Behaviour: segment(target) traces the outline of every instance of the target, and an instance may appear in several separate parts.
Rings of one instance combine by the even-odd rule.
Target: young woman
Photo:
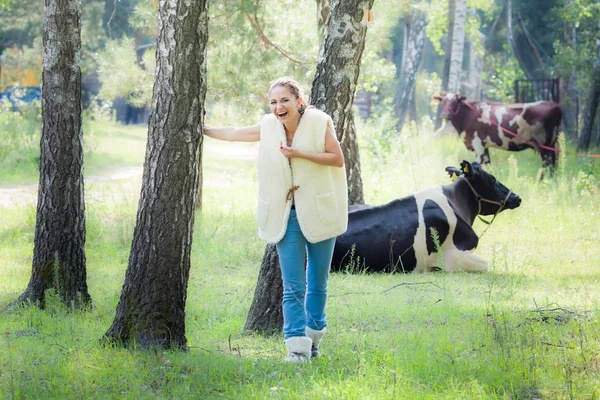
[[[273,82],[269,90],[270,114],[265,115],[260,124],[243,127],[204,127],[204,133],[211,138],[229,141],[260,141],[258,161],[259,190],[257,210],[258,236],[268,243],[276,243],[283,280],[283,292],[284,338],[288,354],[285,361],[303,362],[319,355],[319,347],[325,333],[327,324],[325,312],[328,276],[336,237],[347,230],[347,190],[343,154],[336,136],[332,120],[327,114],[313,107],[306,107],[299,84],[291,78],[285,77]],[[307,262],[305,271],[305,255]]]

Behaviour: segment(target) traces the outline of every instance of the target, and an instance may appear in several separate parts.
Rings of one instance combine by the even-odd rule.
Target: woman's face
[[[296,121],[300,118],[300,114],[297,110],[302,103],[302,98],[296,98],[294,94],[287,88],[281,86],[277,86],[273,88],[269,94],[270,108],[272,113],[284,124],[292,121]]]

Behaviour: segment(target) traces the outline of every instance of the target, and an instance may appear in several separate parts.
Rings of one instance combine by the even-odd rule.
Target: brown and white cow
[[[562,117],[562,110],[560,105],[551,101],[540,101],[531,103],[505,104],[482,101],[467,102],[465,97],[450,92],[442,96],[433,96],[434,99],[440,101],[443,107],[441,117],[450,121],[463,140],[467,148],[476,153],[476,161],[482,164],[490,164],[489,147],[513,151],[519,151],[529,148],[537,150],[541,155],[543,167],[556,167],[557,159],[557,152],[548,148],[555,148]],[[503,128],[515,134],[506,133]]]

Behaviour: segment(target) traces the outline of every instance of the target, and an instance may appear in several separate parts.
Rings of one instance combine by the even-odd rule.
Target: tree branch
[[[534,55],[538,62],[540,66],[544,71],[546,70],[545,65],[536,46],[535,45],[529,33],[524,24],[521,16],[519,12],[516,13],[519,25],[521,28],[529,44],[532,49]]]
[[[266,47],[272,46],[275,49],[282,55],[293,62],[300,64],[304,64],[304,62],[295,59],[291,56],[279,46],[270,40],[264,33],[258,21],[258,17],[255,11],[254,16],[247,14],[246,15],[250,22],[256,29],[261,39],[264,43]],[[258,5],[258,0],[257,3]]]

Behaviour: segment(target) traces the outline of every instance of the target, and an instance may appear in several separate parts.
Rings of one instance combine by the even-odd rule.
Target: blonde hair
[[[272,82],[269,88],[268,94],[270,94],[272,90],[276,87],[282,87],[287,89],[297,98],[295,99],[303,98],[303,91],[301,87],[298,82],[294,79],[290,77],[282,77]],[[298,111],[302,114],[306,108],[306,106],[303,102]]]

